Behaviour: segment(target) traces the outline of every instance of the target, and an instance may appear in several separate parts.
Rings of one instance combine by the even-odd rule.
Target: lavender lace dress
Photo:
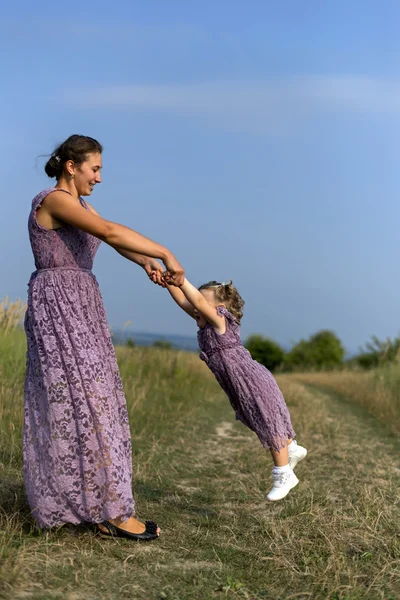
[[[42,201],[54,188],[48,188],[34,198],[28,224],[30,240],[37,270],[32,274],[28,288],[28,305],[25,321],[28,348],[25,388],[24,436],[23,441],[25,486],[32,513],[39,527],[51,527],[65,523],[98,522],[119,516],[127,519],[133,514],[131,445],[126,402],[98,284],[91,270],[94,257],[100,243],[98,239],[70,225],[57,230],[46,230],[36,221],[36,212]],[[85,202],[81,199],[81,204],[87,209]]]
[[[226,324],[226,330],[225,334],[220,334],[209,324],[198,331],[198,341],[201,352],[199,357],[205,361],[220,385],[227,395],[236,414],[236,418],[257,434],[263,446],[274,449],[278,451],[287,444],[287,439],[296,437],[292,427],[289,412],[282,394],[273,376],[264,366],[252,359],[251,355],[243,346],[240,339],[240,329],[233,315],[224,307],[217,307],[218,313],[225,316]]]

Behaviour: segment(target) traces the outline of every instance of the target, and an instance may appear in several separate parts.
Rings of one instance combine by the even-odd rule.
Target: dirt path
[[[257,522],[264,533],[263,542],[252,527],[254,538],[260,544],[256,552],[268,576],[268,593],[277,594],[276,598],[296,597],[291,594],[304,593],[304,597],[355,600],[361,598],[382,598],[386,600],[400,598],[400,441],[392,436],[364,411],[336,396],[299,383],[292,377],[282,377],[279,382],[289,405],[299,442],[307,446],[309,453],[307,460],[298,466],[299,485],[284,501],[272,505],[265,502],[264,493],[269,485],[270,460],[265,460],[256,437],[238,423],[223,421],[216,425],[215,433],[203,450],[208,465],[213,467],[211,483],[220,515],[233,519],[231,536],[237,541],[238,537],[232,532],[244,529],[245,523]]]

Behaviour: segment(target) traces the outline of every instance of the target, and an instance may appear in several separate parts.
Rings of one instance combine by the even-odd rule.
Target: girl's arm
[[[193,318],[195,318],[194,313],[194,308],[192,304],[187,300],[184,294],[179,287],[168,285],[167,284],[167,288],[171,296],[178,305],[188,314]]]
[[[74,226],[104,241],[113,247],[149,257],[161,259],[169,272],[173,276],[172,285],[180,285],[184,277],[184,270],[171,252],[163,246],[156,243],[135,231],[122,225],[108,221],[93,212],[87,210],[75,199],[63,192],[54,191],[47,196],[43,202],[49,214],[56,219]]]
[[[217,314],[216,308],[212,306],[196,288],[184,277],[184,282],[179,288],[179,289],[187,300],[198,312],[202,314],[209,323],[222,333],[224,333],[225,317]]]

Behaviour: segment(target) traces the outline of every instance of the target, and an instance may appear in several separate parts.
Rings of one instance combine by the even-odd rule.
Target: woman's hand
[[[185,273],[183,268],[177,260],[173,255],[169,255],[168,258],[164,259],[163,261],[167,270],[164,274],[164,279],[169,285],[173,285],[179,287],[183,285]]]
[[[165,288],[166,284],[163,278],[163,274],[165,270],[161,264],[156,260],[152,258],[148,258],[143,266],[143,267],[149,278],[152,282]]]

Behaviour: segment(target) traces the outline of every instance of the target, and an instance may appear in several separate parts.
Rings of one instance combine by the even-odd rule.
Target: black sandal
[[[136,534],[127,531],[121,528],[114,525],[108,521],[103,521],[101,525],[108,529],[108,533],[105,533],[100,530],[98,530],[106,536],[117,537],[128,538],[126,539],[148,541],[153,540],[159,537],[157,530],[158,526],[156,522],[150,521],[146,521],[145,526],[146,528],[144,532]]]

